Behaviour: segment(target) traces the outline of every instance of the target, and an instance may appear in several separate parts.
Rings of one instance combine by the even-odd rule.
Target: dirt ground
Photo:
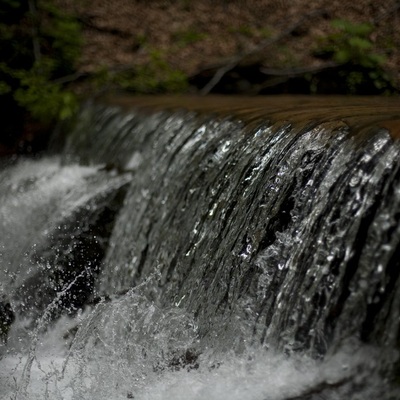
[[[346,0],[158,0],[99,0],[95,1],[57,0],[62,8],[76,14],[82,23],[84,40],[83,53],[78,65],[79,72],[94,72],[103,67],[112,68],[123,68],[148,62],[151,52],[158,51],[172,67],[192,76],[214,65],[221,65],[234,56],[239,55],[268,40],[273,39],[257,56],[262,58],[262,65],[269,69],[306,68],[318,67],[325,62],[312,54],[318,46],[319,38],[334,31],[330,22],[335,19],[346,19],[354,23],[367,22],[373,24],[375,28],[370,38],[374,45],[374,51],[387,57],[385,68],[396,80],[400,82],[400,2],[396,0],[379,1],[367,0],[350,1]]]

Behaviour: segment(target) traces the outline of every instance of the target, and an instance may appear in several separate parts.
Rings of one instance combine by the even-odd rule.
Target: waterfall
[[[0,347],[0,399],[115,399],[234,399],[287,400],[399,398],[400,244],[400,143],[395,137],[400,122],[399,102],[393,99],[333,99],[271,98],[266,100],[210,98],[206,103],[197,99],[118,98],[85,104],[56,155],[13,163],[0,170],[0,216],[1,304],[10,304],[16,316]]]

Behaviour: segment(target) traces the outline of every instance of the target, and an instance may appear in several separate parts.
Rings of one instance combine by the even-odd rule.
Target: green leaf
[[[348,42],[351,48],[352,47],[358,50],[368,50],[372,48],[373,46],[371,42],[369,40],[365,39],[355,36],[356,37],[351,37]]]
[[[348,21],[340,19],[336,19],[332,21],[331,24],[334,28],[345,31],[346,30],[347,30],[349,24]]]
[[[368,55],[370,56],[369,57],[373,63],[377,65],[381,65],[386,61],[386,57],[383,55],[381,55],[376,53],[372,53]]]
[[[359,24],[353,24],[349,26],[347,32],[350,34],[362,37],[366,37],[370,35],[372,33],[373,29],[373,25],[372,25],[368,23],[361,23]]]
[[[373,25],[372,25],[368,23],[352,23],[351,21],[340,19],[336,19],[331,22],[331,25],[335,28],[344,32],[350,35],[362,37],[367,37],[368,35],[372,33],[373,29]]]
[[[352,56],[350,52],[346,49],[341,49],[336,51],[334,57],[335,61],[341,64],[344,64],[350,61]]]
[[[0,95],[3,95],[11,92],[12,89],[11,88],[6,82],[2,81],[0,81]]]

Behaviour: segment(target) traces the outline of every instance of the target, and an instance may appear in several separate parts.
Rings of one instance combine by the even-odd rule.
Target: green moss
[[[258,29],[258,32],[262,38],[271,38],[273,36],[273,32],[270,28],[266,27],[265,27]]]
[[[206,38],[207,38],[208,35],[202,32],[197,31],[193,29],[188,29],[186,30],[181,30],[174,32],[172,36],[174,43],[180,47],[185,47],[189,45],[200,41]]]
[[[253,28],[249,26],[245,25],[242,25],[238,26],[233,26],[228,29],[229,32],[234,34],[238,34],[242,35],[246,37],[253,37],[255,36],[255,32]]]

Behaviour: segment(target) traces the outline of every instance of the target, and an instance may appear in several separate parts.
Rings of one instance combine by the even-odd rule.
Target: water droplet
[[[367,280],[363,279],[362,278],[359,282],[359,286],[361,289],[365,289],[368,288],[368,284]]]
[[[321,271],[323,275],[327,275],[329,272],[329,268],[328,266],[324,266]]]
[[[350,180],[349,184],[352,188],[353,187],[357,186],[360,182],[360,177],[356,175],[357,176],[353,176]]]

